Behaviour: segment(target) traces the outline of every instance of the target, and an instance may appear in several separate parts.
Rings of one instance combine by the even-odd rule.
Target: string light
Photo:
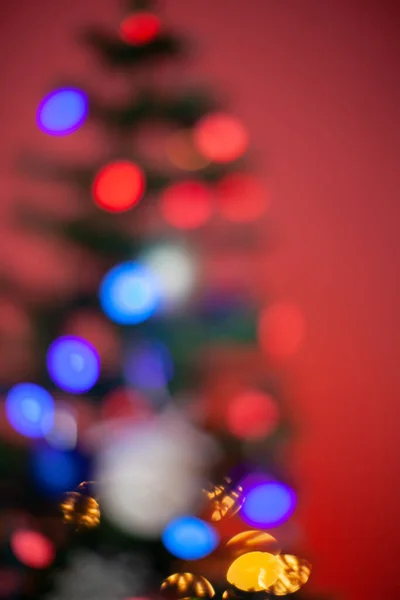
[[[92,190],[95,203],[101,208],[109,212],[123,212],[128,210],[137,204],[143,195],[145,187],[145,178],[143,173],[139,166],[132,162],[128,161],[116,161],[108,164],[101,168],[94,180]]]
[[[197,123],[194,132],[194,141],[197,148],[202,155],[211,161],[218,163],[228,163],[237,159],[245,153],[249,142],[248,134],[242,123],[236,118],[224,113],[214,113],[206,116]]]
[[[268,435],[276,428],[278,422],[279,416],[278,410],[275,401],[268,395],[256,390],[246,390],[233,398],[228,406],[227,421],[228,428],[232,434],[240,438],[247,439],[258,439]]]
[[[212,193],[206,185],[194,180],[188,180],[173,184],[166,188],[161,195],[160,202],[160,210],[166,222],[175,227],[181,229],[195,229],[203,225],[210,219],[212,212]]]
[[[87,96],[83,91],[73,88],[59,88],[51,92],[43,99],[38,108],[36,117],[38,127],[44,132],[50,135],[57,136],[67,135],[77,130],[83,124],[87,117],[88,111],[88,100]]]
[[[129,260],[114,267],[106,274],[101,283],[99,293],[100,303],[105,314],[113,321],[122,325],[130,325],[142,322],[149,318],[159,305],[159,295],[157,283],[153,275],[145,266]]]
[[[147,44],[154,40],[158,35],[160,31],[160,20],[155,14],[148,12],[138,12],[127,17],[120,25],[120,37],[127,43],[136,46],[142,46]]]
[[[171,521],[164,530],[162,536],[163,543],[169,552],[179,558],[187,560],[196,560],[204,557],[211,553],[217,546],[219,539],[217,534],[212,526],[198,518],[190,516],[184,516]]]
[[[14,532],[11,537],[11,548],[14,554],[19,561],[26,566],[36,569],[44,569],[50,566],[54,560],[55,556],[55,549],[53,544],[49,539],[39,532],[30,530],[25,530],[21,529]]]
[[[35,438],[41,437],[47,433],[52,429],[54,420],[54,401],[51,395],[43,388],[38,385],[30,383],[20,383],[11,388],[7,396],[5,405],[7,417],[10,423],[15,430],[26,437]]]
[[[228,220],[235,222],[251,222],[261,217],[267,208],[268,201],[266,191],[260,182],[254,176],[243,173],[234,173],[224,177],[217,183],[216,190],[216,204],[222,216]]]
[[[96,349],[88,342],[81,338],[73,336],[64,336],[55,340],[48,349],[46,361],[49,374],[53,381],[63,390],[73,393],[82,393],[86,392],[92,388],[98,379],[100,372],[100,360]]]

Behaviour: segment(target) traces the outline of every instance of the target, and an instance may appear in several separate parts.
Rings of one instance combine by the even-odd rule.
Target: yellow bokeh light
[[[280,550],[278,541],[269,533],[259,530],[249,530],[240,533],[231,538],[226,544],[226,548],[232,558],[236,558],[246,553],[259,551],[262,552],[267,552],[275,555],[279,554]]]
[[[187,598],[212,598],[215,594],[214,589],[208,580],[202,576],[185,572],[187,573],[175,573],[163,581],[160,590],[162,596],[168,600],[183,600]]]
[[[250,552],[239,557],[234,561],[228,570],[227,579],[230,584],[243,591],[265,591],[277,581],[283,570],[284,566],[277,556],[264,552]]]
[[[277,558],[282,567],[282,571],[275,582],[269,587],[268,592],[278,596],[283,596],[298,591],[309,579],[311,572],[311,565],[305,560],[292,555],[282,555]]]

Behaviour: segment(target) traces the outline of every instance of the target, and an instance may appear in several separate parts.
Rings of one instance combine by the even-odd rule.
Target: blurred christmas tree
[[[12,598],[86,599],[111,600],[158,596],[161,582],[176,572],[192,574],[165,581],[162,592],[167,598],[212,597],[213,589],[201,577],[208,579],[219,594],[229,589],[225,597],[283,595],[301,588],[310,574],[307,561],[280,557],[279,552],[291,554],[300,536],[290,520],[297,498],[285,474],[282,451],[287,429],[280,389],[271,365],[296,351],[303,334],[302,316],[293,305],[265,305],[254,285],[265,253],[266,188],[244,162],[249,143],[246,128],[211,96],[188,82],[188,44],[170,32],[151,2],[130,2],[117,32],[110,32],[94,27],[81,37],[94,53],[110,83],[101,94],[76,81],[56,85],[38,107],[37,122],[44,135],[63,136],[84,132],[89,123],[103,134],[98,160],[61,163],[50,156],[27,155],[21,163],[26,176],[67,186],[80,201],[78,210],[46,213],[30,202],[19,205],[18,221],[25,229],[66,240],[66,269],[73,265],[70,285],[45,298],[25,295],[22,287],[8,284],[9,315],[23,306],[35,322],[34,357],[21,355],[20,368],[7,370],[5,411],[9,424],[4,433],[0,457],[2,484],[0,525],[1,539],[0,597]],[[233,561],[252,552],[269,553],[250,557],[252,568]],[[2,343],[4,355],[12,341],[4,330]],[[110,93],[117,80],[121,95]]]

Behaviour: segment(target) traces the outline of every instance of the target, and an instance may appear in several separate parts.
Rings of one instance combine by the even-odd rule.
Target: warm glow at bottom
[[[281,574],[283,570],[283,566],[276,556],[265,552],[251,552],[241,556],[234,561],[228,570],[227,575],[228,582],[243,591],[262,591],[273,585]]]

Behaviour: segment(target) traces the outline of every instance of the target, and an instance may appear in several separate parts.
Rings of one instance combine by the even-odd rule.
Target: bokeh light
[[[88,113],[88,100],[87,96],[83,91],[73,88],[60,88],[53,91],[43,99],[38,108],[36,117],[38,126],[42,131],[50,135],[57,136],[66,135],[75,131],[82,125],[86,118]]]
[[[54,421],[52,429],[44,435],[44,437],[49,445],[54,448],[60,450],[71,450],[75,448],[78,440],[78,426],[76,416],[72,408],[68,404],[59,402],[55,406]]]
[[[130,15],[125,19],[122,22],[120,26],[120,36],[126,43],[137,46],[141,46],[150,42],[156,38],[160,31],[160,20],[155,14],[148,12],[137,12],[137,13]]]
[[[164,530],[162,536],[163,543],[170,553],[179,558],[187,560],[196,560],[204,557],[211,553],[216,547],[219,541],[219,537],[212,526],[198,518],[191,516],[182,516],[170,522]]]
[[[11,388],[7,396],[5,405],[7,417],[10,423],[15,430],[26,437],[37,438],[41,437],[52,429],[54,420],[54,401],[52,397],[44,388],[32,383],[20,383]]]
[[[155,340],[143,340],[142,342],[138,342],[135,346],[128,350],[124,370],[125,377],[128,382],[135,387],[144,390],[161,390],[167,387],[168,382],[172,379],[174,369],[172,357],[168,349],[162,342]]]
[[[175,573],[167,578],[162,582],[160,590],[161,596],[167,600],[177,600],[189,598],[194,598],[198,599],[207,598],[209,599],[215,596],[215,590],[209,581],[203,576],[186,572],[184,573]]]
[[[145,397],[135,390],[125,387],[118,387],[107,394],[104,399],[101,409],[101,415],[103,420],[114,420],[122,419],[123,421],[130,420],[139,422],[152,416],[152,411]]]
[[[10,545],[15,557],[23,564],[28,567],[36,569],[44,569],[50,566],[54,560],[55,556],[55,548],[53,543],[44,535],[37,531],[21,529],[15,531],[11,536]]]
[[[157,283],[153,275],[145,266],[132,261],[128,261],[115,266],[106,274],[101,283],[99,293],[100,303],[105,314],[113,321],[122,325],[130,325],[142,322],[149,318],[159,305],[159,295]]]
[[[145,185],[145,178],[143,172],[135,163],[128,161],[116,161],[108,164],[101,168],[94,180],[92,190],[94,201],[101,208],[110,212],[123,212],[131,208],[138,203],[144,193]]]
[[[160,208],[162,215],[166,222],[175,227],[181,229],[195,229],[203,225],[210,219],[213,209],[213,195],[208,187],[204,184],[195,180],[188,180],[169,185],[160,196]]]
[[[167,310],[173,310],[179,308],[187,300],[195,285],[197,271],[195,261],[189,250],[182,246],[165,243],[151,247],[140,257],[141,263],[148,267],[158,281],[161,301],[161,307]]]
[[[228,407],[227,418],[227,426],[230,432],[235,436],[245,439],[258,439],[268,435],[276,428],[278,422],[279,416],[277,405],[272,397],[260,391],[251,389],[243,391],[232,399]]]
[[[287,521],[294,511],[296,504],[296,497],[294,491],[286,485],[280,482],[271,480],[257,483],[248,489],[244,482],[243,486],[245,490],[246,500],[241,510],[241,517],[249,524],[257,527],[275,527]]]
[[[96,349],[88,342],[82,338],[71,336],[62,336],[54,341],[48,349],[46,360],[48,372],[51,378],[57,386],[66,391],[73,393],[84,393],[91,389],[95,384],[98,379],[100,372],[100,360]]]
[[[267,208],[268,203],[268,199],[266,190],[258,179],[251,175],[243,173],[235,173],[227,175],[220,180],[216,187],[216,205],[221,215],[232,222],[251,222],[261,217]]]
[[[287,358],[295,354],[300,348],[304,338],[305,332],[305,324],[303,316],[300,310],[296,305],[288,303],[276,303],[264,309],[260,314],[258,328],[258,338],[262,350],[272,358],[283,359]]]
[[[202,169],[210,162],[202,156],[194,146],[193,134],[192,130],[180,130],[173,133],[168,139],[165,148],[166,154],[171,164],[185,171],[196,171]]]
[[[311,572],[311,564],[306,560],[293,555],[283,554],[278,557],[278,562],[280,563],[282,571],[277,580],[269,587],[268,592],[277,596],[285,596],[293,593],[299,590],[309,579]]]
[[[241,122],[234,117],[223,113],[214,113],[206,116],[197,123],[194,132],[194,139],[196,147],[203,156],[211,161],[218,163],[227,163],[235,160],[242,156],[246,150],[249,142],[249,139],[247,131]]]
[[[46,445],[40,445],[32,450],[32,469],[36,484],[46,492],[52,494],[57,494],[75,488],[84,477],[84,461],[77,453],[57,450]]]
[[[229,568],[226,576],[229,583],[239,589],[247,592],[251,591],[255,592],[264,591],[271,585],[275,583],[282,571],[282,566],[279,562],[277,556],[264,552],[256,552],[247,553],[242,555],[235,560]]]
[[[277,540],[269,533],[259,530],[248,530],[239,533],[229,539],[226,545],[226,551],[231,557],[235,558],[249,552],[259,551],[260,552],[267,552],[276,555],[280,553],[281,549]]]

